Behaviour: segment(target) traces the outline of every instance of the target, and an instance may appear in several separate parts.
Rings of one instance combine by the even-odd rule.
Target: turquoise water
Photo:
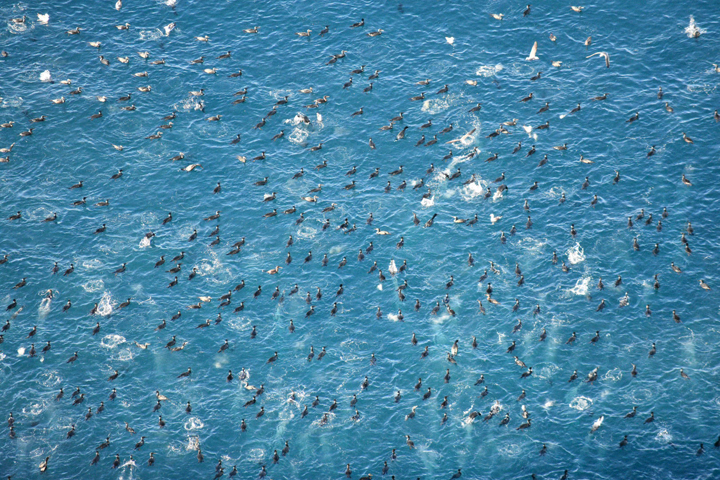
[[[576,13],[559,1],[538,4],[523,18],[524,5],[501,2],[479,5],[414,2],[177,2],[177,6],[127,0],[118,12],[111,1],[2,3],[1,121],[16,123],[0,130],[0,148],[16,144],[0,168],[0,254],[10,257],[0,268],[1,305],[18,304],[0,316],[11,323],[0,345],[0,396],[5,417],[13,412],[15,438],[5,424],[0,439],[0,475],[36,479],[40,462],[49,455],[48,478],[211,478],[220,459],[227,477],[235,464],[241,478],[256,478],[265,464],[269,478],[342,478],[349,462],[353,479],[366,475],[402,478],[449,478],[461,467],[464,478],[558,478],[611,479],[718,478],[718,326],[718,127],[712,113],[718,106],[718,10],[716,2],[601,2]],[[159,141],[144,138],[155,134],[174,110],[178,115]],[[287,94],[288,100],[259,130],[253,127]],[[222,308],[218,298],[244,280],[246,285]],[[185,251],[176,287],[170,259]],[[680,239],[689,221],[694,229],[688,255]],[[513,117],[518,123],[494,139],[486,136]],[[687,35],[691,14],[702,32],[698,39]],[[109,434],[111,443],[92,467],[95,451]],[[402,111],[405,117],[389,131],[378,130]],[[535,372],[523,379],[514,354]],[[247,385],[265,388],[253,406]],[[74,407],[71,393],[79,387],[86,401]],[[600,57],[585,58],[596,51],[610,53],[610,69]],[[174,336],[183,350],[173,352],[163,346]],[[233,105],[234,93],[246,88],[246,102]],[[476,225],[453,224],[453,216],[470,220],[478,214]],[[370,92],[363,92],[373,71],[381,71]],[[303,107],[326,95],[330,98],[316,110]],[[457,338],[459,350],[452,365],[446,358]],[[155,413],[156,389],[168,398]],[[522,405],[529,412],[531,427],[523,430]],[[242,237],[246,239],[239,254],[226,255]],[[422,134],[438,144],[414,147]],[[188,309],[201,296],[212,297],[199,309]],[[539,61],[526,61],[535,40]],[[368,271],[375,260],[387,279]],[[492,282],[494,305],[486,297],[487,281]],[[501,411],[484,423],[496,400]],[[390,262],[408,269],[391,276]],[[291,449],[273,465],[286,440]],[[346,217],[355,231],[338,230]],[[395,292],[407,280],[404,302]],[[394,140],[403,126],[409,126],[404,140]],[[548,121],[550,129],[524,132]],[[454,317],[442,305],[447,293]],[[285,300],[270,299],[277,286]],[[347,57],[325,65],[344,49]],[[516,262],[525,277],[518,287]],[[39,79],[47,69],[55,83]],[[335,398],[339,406],[322,420]],[[293,35],[311,28],[310,39]],[[219,224],[219,243],[209,236]],[[595,367],[597,381],[584,382]],[[372,241],[375,250],[358,259]],[[203,221],[219,209],[220,219]],[[636,405],[636,418],[623,418]],[[36,14],[50,14],[45,26]],[[79,36],[64,33],[80,25]],[[20,209],[20,220],[5,220]],[[191,377],[176,378],[191,366]],[[424,91],[425,101],[409,101]],[[25,276],[28,285],[12,289]]]

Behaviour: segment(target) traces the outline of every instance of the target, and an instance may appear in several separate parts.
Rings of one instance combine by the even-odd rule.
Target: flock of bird
[[[272,190],[263,196],[261,203],[267,206],[265,212],[252,224],[246,226],[247,235],[228,242],[220,238],[221,224],[226,220],[221,209],[196,219],[213,226],[207,234],[195,228],[190,235],[180,240],[188,245],[184,250],[160,254],[153,265],[138,265],[130,259],[119,260],[117,268],[107,275],[133,275],[133,270],[148,269],[166,270],[169,275],[166,288],[171,290],[183,282],[192,282],[201,272],[197,267],[187,268],[204,237],[213,239],[207,243],[209,248],[222,248],[227,260],[242,263],[242,251],[254,242],[256,230],[265,228],[262,222],[283,222],[296,227],[311,218],[320,222],[322,235],[351,234],[357,231],[373,232],[378,236],[356,252],[344,252],[336,257],[324,252],[319,255],[311,250],[295,259],[297,235],[289,235],[285,243],[286,252],[276,258],[267,260],[263,275],[272,284],[275,278],[283,280],[274,285],[247,285],[242,277],[221,290],[190,300],[184,299],[181,307],[152,328],[156,341],[133,344],[140,350],[167,350],[170,354],[192,347],[192,336],[205,329],[213,329],[228,317],[252,312],[255,302],[274,302],[281,304],[294,296],[303,297],[308,306],[302,319],[288,319],[287,328],[289,336],[295,332],[295,323],[304,324],[323,318],[325,322],[342,313],[341,303],[349,284],[363,281],[364,271],[382,285],[390,277],[402,278],[414,266],[406,260],[397,266],[393,260],[386,271],[374,258],[374,250],[403,252],[406,237],[411,237],[414,228],[449,228],[447,224],[464,228],[492,228],[503,217],[491,215],[490,223],[476,215],[466,218],[453,216],[452,220],[439,218],[437,213],[421,218],[413,212],[408,212],[406,223],[386,226],[383,218],[376,218],[373,212],[350,211],[356,218],[337,219],[332,215],[341,200],[335,198],[325,199],[322,184],[301,195],[296,201],[307,209],[295,205],[295,201],[284,199],[274,190],[280,179],[265,177],[254,180],[253,188]],[[529,135],[543,135],[552,128],[550,120],[540,121],[534,126],[522,126],[517,119],[510,119],[483,133],[473,128],[456,134],[456,124],[450,123],[437,128],[432,119],[425,120],[418,126],[409,125],[418,121],[407,117],[405,112],[388,112],[388,123],[379,129],[384,142],[409,142],[408,137],[418,130],[420,136],[409,144],[424,148],[445,145],[449,148],[438,155],[434,149],[428,149],[428,156],[440,165],[451,160],[479,170],[484,166],[504,158],[538,158],[537,169],[549,163],[552,152],[543,152],[533,144],[528,145],[521,141],[508,153],[493,152],[495,139],[523,129]],[[21,348],[27,357],[52,358],[54,344],[72,342],[73,338],[52,338],[52,328],[44,329],[36,327],[31,315],[23,315],[35,301],[31,290],[43,288],[44,293],[41,303],[50,306],[56,297],[54,283],[72,281],[77,266],[60,258],[48,267],[46,279],[23,275],[21,261],[15,258],[23,256],[13,251],[0,252],[0,266],[4,280],[16,275],[16,280],[0,287],[11,300],[5,308],[6,319],[0,330],[0,343]],[[385,195],[395,191],[420,190],[418,201],[432,203],[434,186],[440,183],[460,183],[462,187],[471,187],[482,190],[480,198],[491,199],[507,198],[511,201],[520,201],[527,216],[524,229],[532,229],[534,220],[529,201],[534,191],[545,188],[537,182],[519,186],[503,173],[491,182],[482,182],[478,172],[469,177],[458,167],[451,172],[430,162],[419,181],[408,178],[403,166],[385,168],[384,164],[368,171],[356,166],[345,172],[344,195],[352,195],[355,190]],[[86,390],[65,386],[55,393],[54,401],[70,407],[78,419],[66,430],[66,442],[71,443],[76,435],[82,435],[83,424],[115,410],[114,405],[123,394],[123,371],[113,368],[106,386]],[[252,136],[256,131],[273,127],[273,116],[284,117],[289,125],[310,129],[313,124],[322,122],[322,114],[311,115],[333,101],[333,95],[316,93],[316,87],[309,86],[295,93],[268,102],[268,111],[246,135]],[[137,432],[128,422],[122,422],[128,434],[138,439],[132,451],[114,452],[114,434],[98,440],[96,449],[89,453],[87,460],[91,465],[104,464],[114,469],[126,466],[156,468],[163,465],[162,444],[156,442],[141,462],[134,460],[153,443],[154,431]],[[355,422],[361,422],[364,415],[372,415],[372,405],[364,405],[362,392],[373,388],[372,374],[368,373],[359,384],[358,393],[347,399],[334,399],[329,403],[316,394],[310,404],[300,404],[301,399],[292,393],[288,401],[297,403],[300,413],[294,422],[308,422],[313,418],[320,427],[333,422],[336,416],[346,416]],[[14,136],[21,138],[16,142],[41,142],[44,129],[51,128],[55,118],[62,115],[62,105],[86,94],[82,85],[76,86],[69,80],[58,82],[70,90],[48,100],[47,110],[25,122],[22,118],[5,119],[0,126],[0,137],[4,142]],[[456,369],[461,350],[478,348],[478,339],[474,337],[466,342],[455,340],[450,346],[436,345],[408,330],[408,348],[416,348],[419,362],[435,354],[447,359],[447,366],[442,374],[444,384],[460,381],[471,381],[480,399],[494,394],[487,386],[490,379],[483,374],[474,379]],[[461,421],[469,423],[481,420],[521,432],[537,426],[527,405],[530,398],[521,387],[512,403],[519,405],[518,413],[511,414],[512,405],[503,405],[498,398],[480,410],[472,408]],[[436,394],[442,385],[430,384],[423,379],[431,372],[426,372],[415,383],[395,392],[388,392],[387,401],[399,404],[404,397],[416,395],[419,403],[406,410],[405,422],[418,421],[414,418],[421,415],[419,408],[436,408],[443,412],[441,424],[452,421],[446,412],[450,401],[447,395]],[[503,267],[489,261],[489,267],[480,267],[472,253],[467,253],[467,267],[480,269],[473,282],[478,283],[483,295],[477,302],[477,315],[493,314],[492,309],[501,309],[503,303],[516,296],[517,292],[500,291],[491,279],[505,274]],[[251,394],[244,406],[252,420],[242,419],[238,426],[240,435],[251,435],[271,405],[263,404],[267,396],[265,382],[256,387],[249,384],[249,371],[243,368],[238,372],[231,369],[224,380],[244,386],[237,395]],[[314,294],[298,284],[291,274],[282,275],[300,263],[304,269],[336,269],[341,272],[356,266],[354,273],[347,275],[331,294],[331,305],[320,302],[326,294],[317,286]],[[466,286],[455,278],[457,274],[448,274],[444,285],[437,285],[438,297],[433,299],[414,297],[408,302],[411,306],[405,310],[433,316],[442,315],[457,316],[450,294]],[[59,203],[54,211],[42,221],[44,228],[51,228],[60,222],[67,211],[92,206],[99,212],[127,199],[103,198],[95,200],[83,193],[88,187],[84,179],[69,179],[66,188],[77,197],[69,206]],[[199,66],[210,79],[205,87],[189,93],[196,111],[203,112],[206,122],[223,122],[225,114],[206,112],[202,98],[212,87],[212,78],[222,74],[216,66],[206,67],[206,63],[229,62],[236,57],[229,50],[211,60],[210,54],[186,61],[193,66]],[[63,299],[61,311],[53,306],[53,314],[59,317],[71,310],[86,308],[90,326],[77,334],[100,339],[106,330],[107,305],[96,299],[91,301],[92,308],[85,307],[86,299]],[[229,467],[219,460],[215,469],[215,477],[242,475],[246,477],[269,475],[273,465],[294,454],[290,438],[275,449],[272,457],[263,463],[257,472],[239,472],[237,466]],[[627,227],[631,232],[652,227],[661,233],[664,222],[672,213],[665,209],[654,214],[642,209],[627,217]],[[362,79],[365,93],[371,93],[375,84],[383,81],[383,70],[362,65],[349,72],[348,81],[342,85],[342,90],[353,88]],[[439,79],[420,79],[415,83],[419,93],[407,98],[408,105],[436,96],[442,97],[460,86],[439,82],[440,87],[433,87]],[[512,340],[505,346],[508,362],[513,361],[519,369],[517,375],[521,383],[530,381],[536,371],[522,360],[523,340]],[[108,95],[96,96],[99,103],[98,112],[89,117],[102,130],[101,124],[108,114],[103,105],[110,102],[120,102],[122,110],[131,112],[137,109],[133,101],[138,93],[132,92],[115,99]],[[156,132],[133,141],[150,143],[162,140],[164,133],[175,128],[174,121],[190,114],[169,108]],[[203,311],[210,305],[218,307],[216,318],[204,320],[194,327],[200,330],[179,331],[179,320],[190,311]],[[309,29],[296,32],[297,37],[306,38],[342,35],[347,28],[363,30],[367,28],[363,19],[350,25],[328,25],[316,33]],[[156,238],[163,236],[176,219],[177,212],[161,212],[163,220],[146,232],[138,232],[146,246],[151,247]],[[690,240],[695,233],[690,219],[686,219],[685,227],[679,239],[667,238],[667,248],[683,255],[692,256]],[[148,51],[138,52],[141,71],[130,74],[141,80],[152,78],[152,69],[165,65],[165,60]],[[568,350],[578,343],[598,344],[603,342],[600,331],[573,333],[562,340]],[[2,231],[6,237],[13,234],[12,226],[26,223],[28,228],[41,228],[30,224],[23,209],[8,211]],[[256,376],[271,375],[273,364],[292,361],[271,348],[272,353],[261,359],[265,365],[256,367]],[[157,428],[162,429],[167,425],[162,415],[169,398],[158,388],[155,392],[155,401],[149,407],[157,416]],[[217,341],[217,355],[226,355],[233,347],[242,348],[249,339],[225,335]],[[27,428],[12,412],[8,412],[6,433],[12,439],[22,438]],[[570,383],[584,381],[591,385],[598,380],[599,366],[588,372],[568,371],[565,380]],[[85,28],[81,25],[57,34],[78,38],[104,54],[103,44],[86,37]],[[160,384],[168,385],[173,381],[188,382],[197,377],[197,365],[178,368],[175,379],[159,379]],[[510,302],[513,317],[526,312],[535,317],[544,313],[540,302],[528,308],[516,298]],[[135,66],[137,61],[125,52],[116,57],[98,53],[98,61],[105,66],[118,62]],[[384,319],[404,322],[403,308],[391,313],[384,311],[382,305],[378,305],[372,314],[378,322]],[[305,362],[322,362],[323,357],[333,355],[334,345],[327,345],[318,351],[311,345]],[[133,310],[133,315],[142,315],[142,307],[131,297],[112,307],[112,316],[125,309]],[[248,154],[233,156],[243,165],[274,160],[263,150],[258,154]],[[78,234],[104,236],[115,227],[111,222],[98,220],[97,224]],[[626,247],[642,254],[647,250],[656,256],[665,245],[641,245],[639,237],[633,234],[632,244]],[[342,50],[323,63],[324,68],[344,69],[350,45],[347,50]],[[413,291],[414,284],[405,277],[394,290],[401,305]],[[90,355],[82,349],[77,349],[69,358],[61,359],[65,364],[60,369],[71,369]],[[647,305],[644,314],[682,323],[680,311],[656,313]],[[637,406],[629,406],[626,419],[644,415],[644,424],[655,421],[654,411],[641,412]],[[368,480],[374,476],[364,470],[374,470],[376,476],[389,473],[388,461],[382,465],[364,467],[360,480]],[[233,108],[239,108],[253,92],[246,87],[236,92],[231,101]],[[525,284],[526,272],[521,268],[522,260],[518,257],[514,269],[518,292]],[[0,161],[12,167],[15,141],[13,141],[0,150],[4,156]],[[312,168],[321,179],[330,165],[327,158],[315,162]],[[552,257],[547,259],[547,265],[557,265],[565,273],[571,269],[554,251]],[[517,318],[505,328],[511,337],[523,329],[523,319]],[[310,156],[333,146],[319,142],[311,146],[303,145]],[[546,342],[549,337],[562,335],[548,327],[542,329],[536,342]],[[521,235],[513,224],[507,233],[499,232],[498,241],[505,244],[511,236]],[[591,189],[597,181],[583,174],[578,182],[581,190]],[[47,455],[39,466],[41,472],[53,472],[53,455]],[[352,462],[344,462],[337,467],[349,478],[356,476]],[[225,192],[222,181],[208,185],[208,192],[221,197]],[[186,173],[204,170],[200,162],[183,164],[179,170]],[[483,135],[490,149],[488,158],[481,158],[481,151],[476,142]],[[648,357],[662,355],[662,343],[647,344]],[[609,52],[600,51],[590,54],[587,58],[602,57],[606,69],[611,67]],[[537,102],[536,96],[530,92],[516,100],[525,107]],[[551,109],[550,102],[543,101],[538,109],[530,114],[540,118]],[[123,182],[127,167],[107,176],[109,182]],[[620,448],[632,448],[632,438],[623,434],[616,440]],[[604,93],[590,97],[589,102],[612,102],[612,94]],[[482,116],[482,103],[467,105],[465,113]],[[535,41],[526,62],[537,62],[541,53]],[[373,27],[364,34],[371,39],[387,34],[382,28]],[[367,138],[367,148],[381,154],[382,142]],[[264,29],[262,25],[243,29],[243,35],[261,35]],[[693,286],[709,291],[713,288],[702,278],[693,278]],[[663,92],[661,87],[655,94],[668,113],[674,112],[672,106],[663,99]],[[636,111],[623,119],[629,124],[642,121],[641,111]],[[49,16],[38,13],[36,23],[50,27],[53,23]],[[304,167],[287,174],[289,179],[300,179],[307,173]],[[692,189],[692,179],[683,174],[677,176],[677,182]],[[573,239],[582,234],[573,223],[567,227],[567,235]],[[667,266],[668,274],[683,275],[683,270],[673,262]],[[385,359],[373,353],[367,360],[369,369]],[[281,129],[272,137],[271,142],[287,141],[285,130]],[[627,365],[632,378],[641,374],[631,358]],[[194,40],[212,45],[211,37],[197,32]],[[236,134],[228,140],[228,144],[242,146],[243,136]],[[233,69],[226,75],[231,78],[243,79],[242,69]],[[623,289],[623,279],[619,275],[608,288]],[[572,151],[573,147],[566,143],[553,147],[556,152]],[[660,290],[660,276],[667,272],[658,272],[652,280],[654,289]],[[583,107],[583,100],[564,115],[577,115]],[[591,427],[591,432],[597,431],[603,425],[604,417],[600,416]],[[529,79],[532,85],[543,80],[543,72],[539,71]],[[10,23],[21,24],[33,21],[24,16],[10,19]],[[126,22],[115,26],[120,34],[134,27]],[[404,435],[407,449],[412,450],[416,448],[411,435]],[[365,112],[362,107],[346,114],[350,118],[363,116]],[[524,17],[531,16],[533,8],[529,5],[515,16]],[[687,372],[678,366],[677,375],[684,380],[692,381]],[[137,86],[140,95],[151,93],[152,85]],[[617,169],[612,176],[612,184],[620,184],[623,178]],[[619,301],[618,308],[630,306],[627,292]],[[197,462],[205,461],[202,445],[197,444]],[[603,298],[596,307],[597,313],[611,306]],[[168,161],[174,164],[185,160],[185,154],[179,153]],[[606,287],[602,277],[594,288],[602,295]],[[165,35],[170,36],[177,25],[171,23],[163,28]],[[249,333],[250,339],[256,339],[261,328],[255,325]],[[588,203],[593,209],[602,200],[594,194]],[[456,472],[446,474],[453,480],[464,475],[459,467]],[[681,138],[690,146],[695,142],[684,131]],[[595,162],[579,154],[579,163],[587,165]],[[552,454],[544,443],[539,450],[540,455]],[[503,21],[505,14],[491,14],[492,20]],[[387,459],[392,463],[398,456],[394,448]],[[585,15],[583,7],[572,6],[573,12]],[[189,400],[184,409],[189,415],[194,409]],[[653,145],[647,152],[648,159],[657,152]],[[14,202],[11,198],[4,198],[4,209]],[[12,58],[15,53],[2,51],[3,58]],[[308,113],[289,113],[294,106]],[[114,144],[114,149],[122,153],[126,146]],[[701,442],[696,453],[700,456],[705,450]],[[552,66],[562,68],[562,61],[553,61]],[[288,203],[282,207],[273,207],[280,200]],[[587,48],[593,44],[589,36],[584,43]],[[121,11],[123,3],[119,0],[114,8]],[[714,111],[714,122],[720,121],[720,115]],[[468,80],[467,85],[476,86],[478,81]],[[563,193],[558,202],[563,203],[567,200]],[[567,479],[570,473],[565,469],[562,478]],[[235,420],[211,418],[216,422]],[[709,441],[709,433],[704,431],[705,441]],[[550,33],[550,42],[558,39]],[[24,405],[12,405],[17,410]],[[48,74],[43,81],[51,81]],[[425,407],[432,402],[436,404],[431,407]],[[720,446],[720,438],[714,445]],[[129,199],[133,192],[127,191]],[[315,100],[304,100],[316,96]]]

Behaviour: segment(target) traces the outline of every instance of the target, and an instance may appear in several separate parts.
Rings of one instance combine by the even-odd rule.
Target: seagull
[[[536,55],[538,46],[537,41],[535,41],[531,50],[530,55],[525,60],[530,61],[539,60],[539,59]]]
[[[607,69],[610,65],[609,54],[606,52],[597,52],[585,58],[590,58],[597,55],[604,57]]]
[[[502,20],[504,16],[505,15],[501,13],[499,14],[490,14],[491,17],[497,20]]]

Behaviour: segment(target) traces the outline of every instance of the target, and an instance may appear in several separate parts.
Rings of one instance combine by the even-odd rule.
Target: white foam
[[[446,40],[448,44],[453,45],[455,41],[454,37],[445,37],[445,41]]]
[[[102,297],[98,305],[98,314],[102,316],[107,316],[111,314],[113,310],[112,303],[112,298],[109,292],[105,292]]]
[[[575,286],[568,291],[575,295],[579,295],[583,296],[587,295],[592,277],[590,276],[583,276],[577,280]]]
[[[195,436],[190,436],[192,437],[188,437],[188,442],[186,448],[187,451],[197,451],[199,448],[200,443],[199,441],[199,437]]]
[[[462,187],[461,198],[466,201],[469,201],[475,198],[483,196],[485,191],[483,184],[483,182],[477,181],[466,185]]]
[[[151,245],[151,241],[152,239],[147,237],[143,237],[139,244],[139,247],[142,248],[146,248],[150,246]]]
[[[433,196],[429,198],[423,198],[421,201],[421,205],[424,207],[429,207],[434,205],[435,204],[434,200],[434,196]]]
[[[394,321],[398,321],[398,316],[395,314],[388,314],[387,317],[389,320]]]
[[[192,430],[201,429],[204,427],[204,423],[198,418],[196,417],[192,417],[187,420],[184,425],[185,430],[191,431]]]
[[[294,128],[288,137],[288,139],[291,143],[299,145],[305,144],[306,141],[309,135],[309,131],[299,127]]]
[[[25,347],[21,347],[17,349],[18,356],[22,356],[24,355],[26,350]]]
[[[585,410],[593,405],[593,400],[587,397],[581,396],[575,398],[570,402],[569,407],[581,411]]]
[[[40,80],[41,82],[50,83],[52,82],[52,76],[50,71],[48,70],[44,70],[40,75]]]
[[[142,40],[148,40],[152,41],[157,40],[163,36],[163,32],[159,29],[155,29],[153,30],[147,30],[141,31],[139,32],[141,41]]]
[[[83,289],[87,292],[95,292],[102,291],[104,287],[104,282],[100,279],[95,279],[97,280],[92,280],[85,283],[81,285]]]
[[[585,257],[583,248],[581,247],[579,243],[577,243],[567,251],[568,259],[571,264],[576,264],[580,263],[584,261],[586,257]]]
[[[48,25],[50,17],[49,14],[41,14],[39,13],[37,14],[38,22],[39,23],[43,25]]]
[[[114,334],[106,335],[101,341],[101,346],[111,349],[123,343],[126,341],[125,337]]]
[[[602,378],[604,380],[608,380],[617,381],[621,380],[623,376],[622,373],[621,369],[617,367],[607,372]]]
[[[443,97],[438,97],[424,100],[423,105],[421,109],[424,112],[434,115],[449,109],[454,98],[453,96],[447,96]]]
[[[498,64],[494,65],[485,65],[481,66],[476,70],[475,74],[479,76],[488,77],[494,76],[504,68],[502,64]]]
[[[82,261],[81,265],[84,269],[98,269],[102,267],[103,265],[101,261],[97,259],[93,259],[93,260]]]
[[[40,307],[39,305],[38,310],[38,314],[40,318],[44,318],[49,314],[52,302],[52,298],[46,297],[41,301]]]

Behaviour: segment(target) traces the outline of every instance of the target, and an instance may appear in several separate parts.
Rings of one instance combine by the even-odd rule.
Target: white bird
[[[241,163],[246,163],[247,158],[244,156],[238,155],[237,158]]]
[[[530,126],[523,125],[522,127],[526,133],[530,134],[532,132],[533,128],[534,127]]]
[[[501,13],[499,14],[490,14],[491,17],[497,20],[502,20],[504,16],[505,15]]]
[[[466,83],[469,85],[473,86],[477,86],[478,82],[475,80],[466,80]]]
[[[302,199],[308,202],[314,203],[317,202],[318,198],[317,196],[311,196],[313,197],[307,196],[303,196]]]
[[[581,13],[583,11],[584,7],[580,6],[571,6],[570,8],[574,11],[578,13]]]
[[[562,61],[553,61],[552,64],[552,66],[559,68],[562,66]]]
[[[535,41],[531,50],[530,55],[525,59],[529,61],[539,60],[540,59],[536,56],[538,45],[537,41]]]
[[[455,40],[454,37],[445,37],[446,40],[448,44],[453,45]]]
[[[192,164],[180,169],[187,172],[190,172],[199,167],[199,168],[203,168],[201,164]]]
[[[496,216],[493,214],[490,215],[491,224],[495,224],[498,221],[502,219],[502,216]]]
[[[175,22],[171,22],[171,23],[165,26],[164,28],[165,36],[169,36],[170,32],[174,29],[176,25]]]
[[[205,35],[206,36],[197,36],[194,38],[198,41],[207,42],[209,41],[209,36]]]
[[[115,9],[118,11],[120,11],[122,7],[122,0],[117,0],[117,2],[115,4]]]
[[[604,416],[602,416],[596,420],[593,424],[591,429],[591,433],[592,433],[599,429],[603,422],[604,418]]]
[[[117,60],[121,63],[125,64],[129,63],[129,57],[117,57]]]
[[[40,13],[37,14],[38,22],[43,25],[47,25],[49,22],[49,14],[38,14]]]
[[[597,52],[585,58],[590,58],[597,55],[604,57],[606,66],[608,69],[610,65],[609,54],[606,52]]]
[[[65,103],[65,98],[63,97],[59,97],[61,98],[51,100],[52,103],[55,104],[60,104]]]
[[[381,235],[389,235],[390,233],[390,232],[382,230],[381,230],[378,228],[376,228],[376,234]]]
[[[208,302],[212,301],[212,298],[208,296],[199,296],[198,298],[203,302]]]
[[[107,97],[105,96],[96,96],[96,99],[101,102],[104,103],[107,101]]]
[[[89,45],[95,48],[100,48],[101,46],[101,42],[97,41],[92,41],[94,42],[88,42]]]
[[[72,83],[73,82],[69,79],[65,80],[60,81],[61,84],[66,85],[71,85]]]
[[[119,145],[112,144],[112,145],[115,149],[119,151],[123,151],[124,147],[125,146]]]

